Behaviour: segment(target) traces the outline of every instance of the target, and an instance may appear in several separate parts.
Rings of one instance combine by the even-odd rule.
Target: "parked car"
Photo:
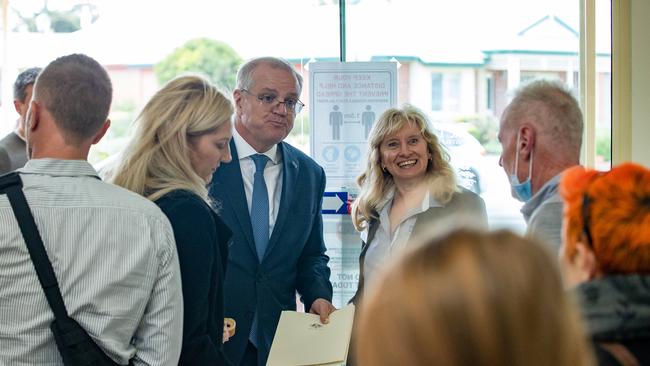
[[[482,176],[481,169],[486,151],[479,141],[460,125],[449,123],[432,123],[432,129],[446,149],[450,156],[450,162],[457,172],[460,185],[478,194],[485,192],[485,184]]]

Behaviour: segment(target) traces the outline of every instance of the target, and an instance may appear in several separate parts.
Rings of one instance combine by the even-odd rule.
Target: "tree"
[[[12,4],[12,9],[19,20],[13,29],[14,31],[68,33],[77,31],[81,29],[82,17],[86,18],[91,23],[98,19],[98,11],[96,6],[88,1],[77,3],[68,9],[51,9],[50,4],[48,0],[42,0],[42,3],[36,2]]]
[[[153,67],[158,80],[162,84],[185,72],[196,72],[204,75],[210,79],[216,85],[223,89],[229,90],[235,87],[236,74],[238,67],[243,61],[233,48],[226,43],[206,38],[200,38],[191,40],[175,50],[168,56]]]

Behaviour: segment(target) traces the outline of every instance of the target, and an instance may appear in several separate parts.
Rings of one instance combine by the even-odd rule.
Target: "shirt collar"
[[[445,207],[437,201],[431,193],[430,191],[427,191],[423,199],[422,206],[422,212],[423,212],[433,207]]]
[[[534,211],[544,202],[549,198],[557,193],[559,184],[561,177],[562,173],[559,173],[543,185],[541,189],[528,201],[522,206],[521,211],[526,221],[530,218]]]
[[[258,153],[238,132],[236,128],[233,128],[233,138],[237,151],[239,160],[246,158]],[[274,164],[278,164],[280,161],[280,157],[278,153],[278,145],[274,144],[268,151],[261,153],[268,157]]]
[[[443,207],[433,196],[430,191],[427,190],[424,195],[420,206],[412,208],[407,211],[405,215],[405,220],[408,218],[426,211],[433,207]],[[387,223],[388,221],[388,214],[392,205],[393,200],[395,192],[395,187],[387,193],[385,202],[380,210],[380,221]]]
[[[87,176],[99,179],[97,172],[87,160],[65,160],[46,158],[41,159],[32,159],[28,160],[25,166],[17,170],[20,174],[31,174],[55,176],[60,177]]]

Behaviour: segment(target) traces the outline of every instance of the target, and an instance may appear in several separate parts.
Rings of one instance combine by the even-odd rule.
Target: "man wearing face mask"
[[[583,130],[583,117],[579,104],[569,89],[560,82],[545,80],[535,80],[517,89],[512,100],[503,113],[501,118],[498,138],[503,148],[499,163],[508,176],[513,196],[524,203],[521,211],[527,223],[527,235],[538,239],[548,244],[555,251],[560,250],[561,238],[563,203],[558,191],[558,186],[562,172],[566,169],[579,164]]]

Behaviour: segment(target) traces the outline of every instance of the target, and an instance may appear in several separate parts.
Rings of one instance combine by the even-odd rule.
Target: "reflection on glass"
[[[542,2],[531,0],[453,1],[436,1],[392,0],[388,1],[360,1],[347,5],[347,49],[348,61],[383,61],[396,60],[399,64],[399,103],[411,103],[428,112],[434,125],[449,125],[468,131],[483,147],[486,153],[471,166],[480,166],[475,179],[481,181],[482,196],[487,203],[491,227],[506,227],[521,232],[525,231],[525,224],[519,212],[521,204],[512,198],[506,177],[498,162],[501,147],[496,140],[499,118],[510,100],[510,91],[522,83],[535,78],[559,79],[579,94],[579,3],[556,0]],[[609,2],[598,2],[602,8],[598,16],[597,53],[598,112],[597,133],[599,158],[603,165],[608,167],[611,124],[611,87],[609,21]],[[454,147],[454,154],[473,156],[470,152]],[[461,177],[466,173],[462,168],[457,167]]]
[[[512,199],[507,178],[498,163],[500,146],[496,139],[499,118],[509,100],[509,91],[528,79],[541,78],[560,79],[579,93],[579,5],[578,1],[500,0],[347,0],[346,5],[346,61],[394,61],[398,67],[398,104],[410,103],[425,111],[438,131],[445,136],[454,155],[452,163],[486,202],[491,226],[524,231],[519,202]],[[185,0],[181,6],[173,2],[130,1],[126,7],[123,2],[108,0],[49,0],[49,10],[64,10],[75,4],[86,4],[87,11],[79,13],[79,29],[71,33],[29,33],[25,20],[18,18],[36,12],[36,2],[10,2],[8,42],[3,45],[10,70],[2,74],[2,95],[10,95],[9,81],[23,68],[44,65],[59,55],[75,52],[87,53],[104,64],[113,80],[115,92],[111,115],[112,125],[108,136],[93,148],[91,159],[98,161],[117,153],[128,139],[132,122],[143,105],[164,81],[182,72],[198,72],[208,75],[228,91],[234,88],[234,71],[242,61],[252,57],[268,55],[285,57],[295,65],[305,81],[300,99],[307,105],[298,115],[288,141],[308,153],[310,136],[309,105],[309,65],[314,62],[339,61],[339,0],[244,0],[224,2]],[[596,144],[598,168],[609,168],[611,159],[611,108],[610,1],[598,1],[597,6],[597,78]],[[358,234],[340,223],[325,222],[326,229],[347,237],[358,245]],[[13,120],[10,104],[2,101],[2,120]],[[342,266],[356,267],[356,258],[338,258]],[[47,27],[42,18],[36,26]]]

